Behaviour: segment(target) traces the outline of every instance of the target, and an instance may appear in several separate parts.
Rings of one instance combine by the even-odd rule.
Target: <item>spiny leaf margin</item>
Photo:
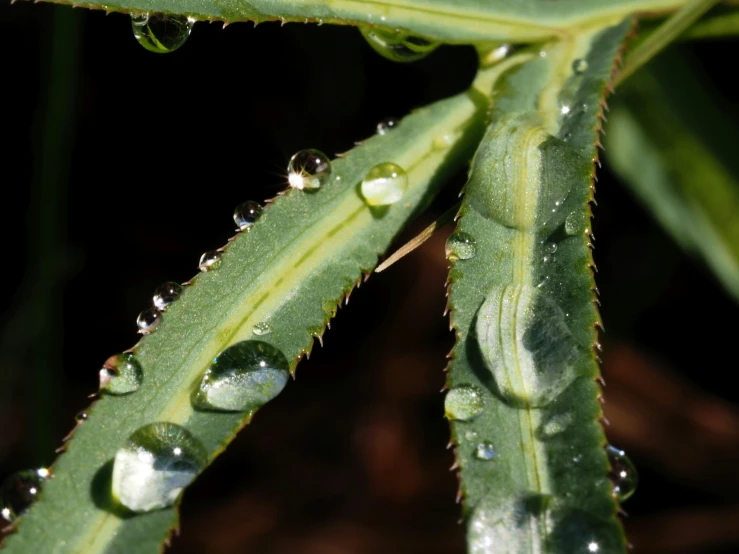
[[[460,499],[464,497],[469,551],[474,554],[540,552],[560,554],[588,553],[595,543],[600,552],[625,552],[625,542],[618,520],[608,470],[599,400],[596,326],[601,324],[593,292],[589,202],[593,199],[594,166],[605,96],[631,23],[629,19],[614,27],[586,32],[567,41],[549,45],[495,83],[493,119],[473,162],[456,230],[476,239],[476,256],[454,261],[450,274],[450,305],[457,341],[448,370],[447,416],[452,420],[452,439],[460,472]],[[560,312],[560,325],[566,325],[578,353],[572,362],[577,376],[553,401],[535,406],[511,401],[483,359],[476,326],[485,295],[493,286],[525,286],[534,294],[543,293]],[[474,386],[484,407],[476,417],[457,421],[448,395],[464,386]],[[488,440],[493,445],[495,457],[488,461],[477,456],[477,447]],[[587,61],[587,69],[578,78],[571,69],[578,60]],[[528,223],[519,218],[531,213],[536,218]],[[512,189],[500,188],[506,178]],[[533,315],[543,306],[531,307]],[[551,365],[539,369],[555,371]]]

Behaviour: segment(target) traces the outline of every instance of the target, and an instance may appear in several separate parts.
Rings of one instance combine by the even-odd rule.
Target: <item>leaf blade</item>
[[[492,121],[473,161],[457,231],[476,239],[476,256],[454,261],[450,276],[450,302],[457,341],[449,368],[447,406],[460,469],[460,492],[465,498],[468,521],[468,550],[473,553],[526,552],[576,553],[595,548],[605,552],[625,552],[625,541],[615,516],[616,505],[611,493],[596,382],[598,370],[593,347],[597,339],[595,327],[600,322],[593,294],[592,260],[589,245],[591,187],[601,106],[615,61],[631,25],[626,22],[606,30],[592,30],[545,48],[545,56],[530,59],[496,83]],[[459,390],[472,387],[484,406],[474,418],[459,417]],[[492,459],[478,454],[488,441],[497,453]]]

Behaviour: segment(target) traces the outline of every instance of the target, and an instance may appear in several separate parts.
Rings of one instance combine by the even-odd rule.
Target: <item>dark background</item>
[[[244,199],[266,200],[285,186],[285,166],[292,152],[313,146],[333,155],[372,133],[378,121],[466,89],[474,74],[476,59],[471,47],[442,47],[421,63],[397,65],[374,54],[355,29],[298,25],[198,24],[183,49],[168,55],[151,54],[134,42],[128,17],[44,5],[0,5],[0,232],[3,247],[0,334],[0,477],[26,467],[47,465],[97,385],[97,372],[104,359],[136,342],[135,319],[159,282],[191,278],[201,252],[223,245],[232,232],[231,210]],[[462,553],[465,545],[455,498],[457,483],[442,406],[444,354],[453,346],[443,313],[446,263],[443,250],[447,228],[418,251],[355,292],[324,339],[281,396],[267,406],[185,495],[181,533],[171,553]],[[607,431],[611,441],[629,452],[642,474],[637,494],[625,504],[627,530],[637,553],[726,553],[739,551],[739,393],[735,384],[737,306],[699,262],[682,253],[606,170],[601,172],[595,221],[597,277],[603,301]],[[738,102],[725,61],[737,43],[717,42],[682,49],[705,67],[706,85],[717,87],[734,119]],[[422,219],[405,234],[409,237],[449,206],[464,178],[461,174]]]

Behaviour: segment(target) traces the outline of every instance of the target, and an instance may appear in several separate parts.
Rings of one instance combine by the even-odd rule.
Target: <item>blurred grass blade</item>
[[[712,7],[717,4],[720,0],[691,0],[662,24],[652,33],[635,49],[631,51],[627,57],[623,68],[616,79],[616,85],[624,81],[637,70],[652,59],[668,45],[672,42]]]
[[[693,72],[676,55],[661,58],[647,70],[641,71],[624,85],[612,107],[606,143],[609,163],[638,198],[683,248],[701,256],[724,286],[735,298],[739,299],[739,194],[739,170],[735,150],[739,134],[730,124],[715,98],[705,90],[705,84],[699,73]]]
[[[473,161],[457,228],[448,245],[453,265],[450,275],[450,302],[457,339],[450,364],[445,410],[451,423],[467,520],[468,551],[475,554],[520,554],[538,552],[551,554],[626,553],[625,539],[617,518],[601,425],[595,328],[600,322],[593,289],[589,202],[593,197],[594,162],[604,98],[631,24],[628,20],[614,27],[585,30],[566,41],[546,45],[543,50],[496,82],[491,122]]]
[[[680,40],[689,40],[715,38],[726,38],[739,36],[739,7],[725,5],[717,5],[697,21],[691,25],[676,38]],[[658,29],[663,21],[652,19],[646,19],[639,22],[639,32],[637,37],[629,43],[629,49],[634,50],[652,34]]]
[[[113,458],[133,432],[152,422],[170,422],[186,428],[204,447],[209,462],[225,449],[238,430],[250,421],[254,412],[223,412],[195,409],[190,396],[198,389],[205,372],[226,347],[255,337],[282,352],[291,371],[311,349],[315,337],[321,337],[328,321],[362,276],[371,270],[401,228],[428,203],[444,179],[470,157],[482,133],[492,81],[500,71],[496,68],[481,73],[470,91],[416,111],[389,132],[372,137],[334,163],[330,180],[312,194],[293,190],[272,202],[256,222],[227,245],[220,266],[195,277],[176,302],[168,307],[154,333],[145,336],[131,351],[143,369],[143,382],[139,389],[125,396],[104,396],[92,405],[56,463],[40,497],[18,523],[18,531],[5,541],[6,553],[157,553],[178,519],[176,506],[134,515],[124,512],[111,496],[111,470]],[[389,161],[399,164],[408,174],[408,187],[401,201],[380,210],[366,205],[358,191],[359,182],[374,165]],[[451,137],[442,144],[438,136]]]

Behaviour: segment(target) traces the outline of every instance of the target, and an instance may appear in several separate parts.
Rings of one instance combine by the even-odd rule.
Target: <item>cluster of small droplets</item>
[[[139,315],[137,319],[138,332],[144,335],[148,335],[155,331],[162,321],[162,312],[166,310],[169,306],[179,298],[184,289],[182,285],[172,282],[167,282],[157,287],[152,297],[153,306],[142,311]]]
[[[7,477],[0,488],[0,513],[3,518],[9,522],[13,522],[26,511],[38,496],[44,483],[51,475],[49,470],[44,468],[33,470],[25,470],[17,472]]]

